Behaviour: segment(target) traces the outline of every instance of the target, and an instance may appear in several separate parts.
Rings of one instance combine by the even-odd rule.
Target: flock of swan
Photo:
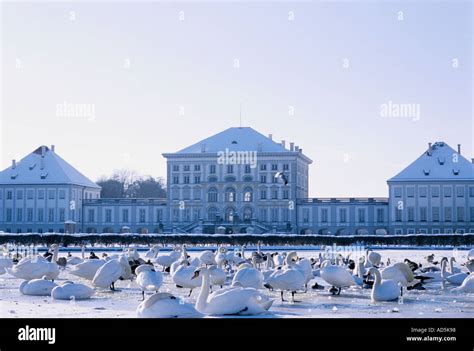
[[[67,257],[59,257],[59,245],[53,244],[45,255],[36,255],[22,258],[5,251],[0,257],[0,275],[7,272],[16,278],[23,280],[18,287],[21,294],[35,296],[48,296],[56,300],[88,300],[99,290],[115,290],[115,283],[119,280],[133,280],[141,291],[142,299],[136,311],[138,317],[147,318],[196,317],[234,315],[260,315],[269,313],[276,298],[269,297],[269,291],[279,292],[279,297],[284,304],[286,295],[292,304],[296,302],[295,295],[302,295],[309,290],[339,296],[343,290],[370,289],[371,302],[398,301],[412,290],[438,289],[461,293],[474,293],[474,248],[467,253],[467,260],[457,267],[455,257],[437,257],[429,254],[422,263],[406,259],[402,262],[393,263],[378,252],[367,250],[364,256],[353,260],[349,254],[345,258],[340,254],[331,257],[320,254],[314,258],[300,258],[296,251],[265,253],[258,249],[246,257],[245,247],[233,250],[221,245],[215,252],[208,250],[201,252],[194,259],[188,254],[186,245],[175,246],[171,252],[160,252],[160,247],[155,245],[141,257],[136,248],[129,247],[119,253],[98,257],[91,251],[88,258],[83,247],[81,257],[74,257],[68,253]],[[160,290],[165,279],[183,291],[183,296],[191,296],[194,290],[199,290],[195,304],[185,302],[183,298]],[[75,282],[68,280],[58,285],[56,281],[63,270],[78,278]],[[327,284],[310,283],[317,277]]]

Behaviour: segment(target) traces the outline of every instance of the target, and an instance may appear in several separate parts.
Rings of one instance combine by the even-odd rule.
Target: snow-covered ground
[[[310,290],[296,295],[296,299],[302,302],[281,302],[279,292],[264,291],[267,295],[273,297],[275,301],[268,315],[261,315],[262,318],[280,317],[333,318],[353,317],[372,318],[474,318],[474,294],[456,293],[451,291],[453,286],[447,285],[447,289],[441,290],[441,283],[429,283],[424,291],[413,290],[405,292],[403,303],[394,302],[378,303],[370,302],[370,289],[344,289],[339,296],[332,296],[327,290]],[[49,297],[23,296],[18,290],[21,280],[6,273],[0,276],[0,317],[15,318],[112,318],[135,317],[137,307],[141,300],[141,292],[135,282],[119,281],[115,284],[118,291],[98,290],[92,299],[83,301],[61,301],[53,300]],[[424,257],[433,252],[437,258],[454,255],[459,263],[465,261],[466,251],[436,250],[378,250],[385,262],[388,257],[393,262],[402,262],[405,257],[417,262],[425,262]],[[186,302],[194,303],[199,293],[199,289],[194,290],[191,297],[187,297],[189,290],[177,288],[172,282],[170,276],[166,274],[161,290],[181,297]],[[71,275],[67,268],[61,272],[57,282],[68,280],[89,284],[89,282]],[[298,251],[299,257],[318,257],[318,251]],[[318,277],[309,283],[309,287],[316,282],[323,285],[328,285]],[[193,257],[200,253],[190,250],[189,254]],[[101,251],[95,251],[99,256]],[[74,255],[80,255],[77,251]]]

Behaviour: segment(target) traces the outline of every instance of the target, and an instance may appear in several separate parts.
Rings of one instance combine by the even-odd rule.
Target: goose
[[[253,266],[246,264],[240,265],[232,280],[232,286],[237,286],[235,285],[242,286],[244,288],[253,288],[258,289],[263,288],[263,282],[264,278],[263,274],[259,270],[255,268],[255,262],[256,260],[254,256],[252,261],[254,264]]]
[[[204,251],[199,255],[199,259],[201,263],[205,265],[207,267],[211,265],[217,265],[216,258],[215,260],[215,255],[212,251],[208,250],[205,251]]]
[[[7,268],[11,268],[13,265],[13,260],[7,257],[0,257],[0,275],[4,274],[5,273]]]
[[[333,295],[335,294],[340,295],[342,288],[357,285],[352,275],[342,266],[335,265],[331,265],[329,260],[323,261],[322,268],[320,274],[321,278],[331,285],[332,287],[330,291]]]
[[[290,291],[292,295],[292,301],[295,302],[294,298],[294,294],[299,290],[303,290],[306,280],[304,275],[294,262],[297,257],[297,252],[291,252],[286,255],[285,261],[285,265],[281,269],[277,269],[268,277],[267,281],[268,285],[277,290],[280,290],[281,296],[281,300],[284,301],[283,294],[284,291]]]
[[[139,304],[136,313],[139,318],[198,318],[204,316],[197,311],[194,306],[188,303],[185,303],[169,293],[155,293]]]
[[[142,293],[143,301],[145,298],[145,291],[154,291],[158,292],[163,282],[163,276],[161,272],[156,272],[151,265],[144,264],[137,267],[135,271],[136,275],[137,275],[136,282],[141,289]]]
[[[20,284],[19,288],[20,292],[24,295],[41,296],[50,296],[52,291],[57,285],[57,284],[47,279],[47,277],[44,277],[40,279],[33,279],[29,281],[24,281]]]
[[[441,270],[442,284],[443,288],[445,287],[445,283],[446,281],[454,285],[461,285],[468,275],[467,273],[463,273],[449,274],[446,270],[446,260],[444,260],[441,264]]]
[[[61,285],[54,288],[51,292],[51,297],[56,300],[69,300],[73,299],[76,300],[80,300],[89,299],[94,293],[94,289],[90,288],[90,287],[83,284],[77,284],[70,281],[66,281]]]
[[[474,274],[469,274],[464,280],[460,286],[452,289],[452,291],[457,292],[474,293]]]
[[[256,289],[250,288],[245,288],[238,286],[224,288],[216,291],[210,294],[210,270],[205,267],[196,269],[193,275],[193,280],[202,276],[201,290],[195,305],[196,310],[201,313],[208,315],[256,315],[266,313],[274,301],[261,294]]]
[[[118,260],[114,259],[108,261],[99,268],[92,279],[92,283],[95,287],[100,288],[105,288],[110,287],[111,291],[115,291],[115,282],[127,271],[127,267],[131,269],[125,256],[121,256]]]
[[[375,275],[375,281],[372,287],[371,296],[372,301],[390,301],[397,300],[400,295],[400,290],[398,284],[395,280],[383,280],[380,271],[374,267],[370,267],[368,271],[368,275]]]
[[[163,271],[171,266],[171,264],[180,258],[181,254],[180,249],[179,251],[175,248],[173,251],[167,254],[158,255],[152,262],[162,267]]]
[[[172,277],[172,280],[178,287],[190,289],[189,296],[191,296],[193,290],[201,285],[201,278],[197,279],[193,279],[194,272],[197,267],[189,265],[189,263],[186,259],[182,261],[181,265],[177,268]]]
[[[98,269],[106,263],[106,261],[102,259],[85,259],[83,262],[76,265],[72,267],[71,271],[70,269],[70,274],[75,275],[75,276],[89,280],[93,280],[94,277]]]
[[[21,259],[18,263],[11,268],[10,272],[14,277],[26,280],[38,279],[46,276],[46,278],[50,280],[54,280],[59,274],[59,268],[57,264],[49,262],[44,258],[40,256],[36,256],[32,258],[25,258]]]

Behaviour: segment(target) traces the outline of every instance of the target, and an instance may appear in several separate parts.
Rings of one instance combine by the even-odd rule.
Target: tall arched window
[[[216,188],[213,187],[208,190],[208,202],[217,202],[218,200],[218,192]]]
[[[188,200],[190,199],[191,193],[191,188],[188,186],[187,186],[183,188],[183,199]]]
[[[243,211],[243,220],[245,221],[249,221],[251,220],[253,215],[253,211],[251,207],[245,207]]]
[[[243,201],[246,202],[252,202],[253,200],[253,192],[252,188],[248,187],[244,189],[243,197]]]
[[[214,221],[215,219],[216,221],[216,217],[217,209],[215,207],[210,207],[208,210],[208,220]]]
[[[201,200],[201,187],[197,186],[193,188],[193,199],[196,200]]]
[[[229,222],[233,222],[234,220],[235,212],[234,208],[230,207],[226,209],[225,214],[225,221]]]
[[[235,202],[236,200],[236,192],[234,188],[230,187],[229,186],[226,190],[225,195],[225,201],[230,202]]]

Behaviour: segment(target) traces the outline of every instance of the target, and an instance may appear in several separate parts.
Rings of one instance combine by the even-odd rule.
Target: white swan
[[[474,293],[474,274],[469,274],[464,280],[460,286],[452,289],[452,291],[458,292],[473,293]]]
[[[42,296],[50,296],[52,290],[58,285],[45,277],[40,279],[35,279],[28,281],[23,281],[20,285],[19,289],[21,293],[25,295]]]
[[[307,285],[310,280],[313,279],[313,274],[311,262],[306,258],[303,258],[296,262],[296,267],[300,269],[305,278],[305,282],[304,287],[305,285],[305,290],[307,290]]]
[[[443,279],[443,283],[442,281],[443,287],[443,289],[445,285],[445,281],[446,281],[454,285],[461,285],[467,277],[468,275],[467,273],[463,273],[449,274],[446,270],[446,262],[444,259],[441,264],[441,276]]]
[[[232,280],[232,287],[237,285],[246,288],[253,288],[258,289],[263,288],[263,282],[264,278],[263,274],[259,270],[255,268],[255,257],[253,261],[254,266],[249,265],[245,264],[240,265]]]
[[[59,275],[59,266],[55,263],[49,262],[41,256],[36,256],[32,258],[23,258],[18,264],[14,265],[10,271],[11,274],[17,278],[28,280],[37,279],[45,277],[48,279],[53,280]]]
[[[179,259],[181,255],[181,252],[176,249],[175,249],[171,252],[166,254],[158,255],[152,262],[162,267],[163,271],[172,265],[172,263]]]
[[[89,280],[93,280],[94,277],[98,269],[106,263],[106,261],[101,259],[85,259],[83,262],[76,265],[71,268],[70,273],[71,274],[76,276],[82,278]]]
[[[352,275],[342,266],[332,265],[328,259],[322,263],[322,267],[320,273],[321,278],[325,281],[332,286],[331,293],[339,295],[342,289],[342,288],[357,285]]]
[[[127,259],[125,256],[121,256],[118,260],[113,259],[107,262],[98,269],[91,283],[96,287],[101,288],[105,288],[110,287],[111,290],[115,290],[114,283],[127,272],[130,267]]]
[[[454,262],[456,262],[455,258],[454,257],[450,257],[449,260],[449,273],[452,275],[457,273],[461,273],[462,272],[459,268],[455,267],[454,266]]]
[[[216,285],[221,287],[222,288],[226,281],[226,274],[223,269],[216,266],[212,266],[210,267],[209,267],[211,283],[211,288]]]
[[[368,260],[373,266],[380,266],[380,264],[382,257],[379,253],[369,250],[367,250],[366,253]]]
[[[387,267],[380,271],[382,279],[387,280],[394,280],[402,286],[406,287],[414,285],[418,281],[416,281],[412,271],[407,264],[400,262]]]
[[[13,265],[13,261],[11,258],[5,257],[0,257],[0,275],[1,275],[5,273],[7,268],[11,268]]]
[[[172,280],[178,287],[190,289],[189,297],[191,295],[193,290],[201,285],[201,278],[197,279],[192,279],[196,268],[195,266],[191,266],[187,260],[183,260],[180,266],[177,268],[172,277]]]
[[[467,254],[467,260],[474,260],[474,249],[470,249]]]
[[[294,261],[297,256],[296,252],[292,252],[286,255],[285,261],[285,265],[280,269],[276,269],[273,273],[268,276],[267,282],[271,287],[281,292],[281,300],[284,301],[283,294],[284,291],[290,291],[292,295],[292,301],[294,301],[294,294],[299,290],[304,290],[305,277],[299,268],[295,265]]]
[[[69,300],[73,299],[76,300],[80,300],[89,299],[93,295],[95,291],[91,288],[83,284],[77,284],[70,281],[66,281],[61,285],[54,288],[51,293],[51,297],[56,300]]]
[[[194,272],[193,279],[202,277],[202,281],[201,290],[195,306],[198,312],[208,315],[234,315],[238,314],[247,315],[256,315],[266,313],[271,306],[273,301],[262,295],[255,289],[251,288],[233,287],[229,287],[221,289],[209,294],[210,288],[210,271],[206,268],[199,268]]]
[[[156,293],[149,297],[138,306],[137,311],[137,316],[140,318],[195,318],[202,317],[202,314],[197,311],[193,305],[186,303],[184,303],[174,296],[168,293]]]
[[[375,280],[372,287],[371,296],[372,301],[392,301],[398,299],[400,292],[399,286],[397,282],[393,280],[382,280],[382,277],[378,269],[372,267],[368,269],[368,274],[375,276]]]
[[[136,282],[141,289],[142,293],[143,299],[145,299],[145,291],[155,291],[157,292],[160,288],[163,282],[163,276],[161,272],[156,272],[151,265],[145,264],[136,268],[135,273],[137,275]]]
[[[74,256],[73,257],[69,257],[67,260],[67,265],[77,265],[83,262],[84,262],[84,260],[78,257]]]
[[[144,257],[151,260],[156,258],[159,252],[159,247],[158,245],[154,245],[145,253]]]
[[[215,255],[212,251],[208,250],[204,251],[199,255],[199,258],[200,262],[207,266],[212,265],[217,265],[216,258],[215,260]]]
[[[226,248],[222,246],[220,247],[219,247],[218,251],[215,257],[215,260],[218,266],[221,267],[225,264],[226,261],[228,261],[228,252]]]

